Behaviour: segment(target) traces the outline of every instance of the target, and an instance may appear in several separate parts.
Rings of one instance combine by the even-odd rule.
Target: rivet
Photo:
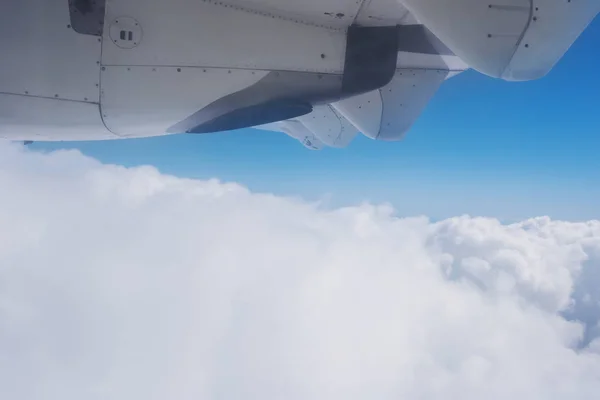
[[[177,72],[181,72],[181,68],[177,68]]]
[[[101,67],[101,70],[104,71],[105,71],[106,68],[105,67]]]
[[[71,25],[69,24],[68,23],[67,28],[71,28]]]
[[[325,54],[321,53],[323,54],[320,55],[323,60],[325,58]]]
[[[86,101],[88,101],[88,98],[86,97],[83,99]]]
[[[55,94],[54,97],[57,98],[60,96],[57,94]]]
[[[537,21],[537,17],[533,17],[533,21]]]
[[[525,47],[528,48],[529,46],[529,44],[525,44]]]
[[[27,91],[25,91],[25,94],[29,94],[29,92]]]
[[[487,37],[490,38],[492,37],[492,34],[488,34]]]

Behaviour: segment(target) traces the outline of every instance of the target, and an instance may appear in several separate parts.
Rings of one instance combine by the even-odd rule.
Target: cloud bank
[[[136,399],[528,399],[591,399],[600,391],[600,221],[573,223],[537,218],[506,226],[493,219],[462,216],[434,223],[425,218],[396,218],[391,207],[368,205],[330,210],[299,200],[252,193],[239,185],[168,177],[149,167],[129,169],[101,164],[72,150],[41,155],[14,145],[0,145],[0,398],[25,400]]]

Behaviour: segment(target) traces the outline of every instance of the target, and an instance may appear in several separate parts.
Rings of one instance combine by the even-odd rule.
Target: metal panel
[[[100,115],[99,105],[90,103],[10,94],[0,94],[0,138],[14,140],[54,141],[73,140],[92,140],[115,139],[114,135],[107,130],[102,121]]]
[[[299,23],[293,20],[260,13],[207,0],[190,1],[186,0],[107,0],[107,24],[112,24],[124,15],[139,21],[144,38],[136,47],[129,49],[120,48],[110,41],[107,35],[110,29],[105,29],[105,38],[101,62],[106,65],[196,66],[341,73],[343,68],[345,45],[345,32]]]
[[[500,78],[508,65],[529,23],[532,10],[532,0],[496,0],[491,3],[479,0],[401,0],[404,5],[443,42],[458,56],[475,69],[485,74]]]
[[[374,138],[380,140],[401,140],[420,115],[447,75],[449,71],[441,70],[400,70],[388,85],[380,89],[383,106],[379,133]]]
[[[93,36],[80,34],[71,29],[68,3],[64,0],[10,0],[2,3],[2,11],[0,15],[0,86],[0,92],[93,102],[99,102],[99,65],[101,50],[100,38]]]
[[[225,95],[241,90],[255,83],[265,75],[265,71],[236,70],[201,68],[169,67],[134,67],[109,66],[103,67],[102,80],[101,110],[105,124],[114,133],[124,137],[141,137],[165,134],[168,128]]]
[[[536,0],[532,20],[517,50],[502,77],[508,80],[528,80],[540,78],[548,73],[588,25],[600,11],[600,0],[579,0],[575,1],[555,0],[548,0],[542,1]]]
[[[333,103],[331,105],[360,131],[367,136],[372,137],[376,137],[379,133],[383,107],[381,95],[379,90],[375,90],[362,95],[356,96]]]
[[[260,12],[273,14],[309,23],[334,27],[346,27],[352,24],[360,9],[363,0],[329,0],[325,1],[321,0],[225,0],[224,2]]]
[[[316,136],[297,120],[285,120],[287,121],[282,121],[255,126],[255,129],[271,131],[280,133],[282,132],[291,137],[298,140],[304,146],[312,150],[319,150],[326,146],[316,137]]]
[[[337,102],[332,104],[339,112],[367,137],[380,140],[400,140],[420,115],[449,72],[445,70],[398,70],[389,84],[378,90]]]
[[[411,17],[408,10],[397,1],[399,0],[365,0],[357,17],[355,23],[362,26],[388,26],[401,25],[407,23],[413,23],[415,22]]]
[[[447,69],[457,71],[463,71],[469,68],[469,66],[457,56],[424,54],[415,53],[399,52],[397,60],[397,69]]]
[[[292,121],[283,121],[278,123],[280,131],[296,139],[301,142],[304,146],[312,150],[318,150],[322,149],[325,145],[309,130],[300,122],[291,120]]]
[[[309,114],[296,118],[299,121],[321,141],[328,146],[341,148],[347,146],[354,138],[358,133],[357,129],[330,105],[319,105],[314,107],[313,111]]]

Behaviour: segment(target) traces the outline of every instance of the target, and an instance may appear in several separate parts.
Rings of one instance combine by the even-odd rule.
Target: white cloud
[[[368,205],[327,211],[302,201],[252,193],[236,184],[187,180],[166,176],[149,167],[132,169],[103,165],[76,152],[33,153],[19,147],[0,145],[0,399],[64,399],[415,399],[591,399],[600,392],[600,222],[570,223],[540,218],[506,226],[493,219],[459,217],[433,223],[425,218],[396,219],[390,207]]]

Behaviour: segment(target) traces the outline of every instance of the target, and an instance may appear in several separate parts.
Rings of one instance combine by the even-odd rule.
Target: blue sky
[[[464,214],[492,216],[508,221],[546,214],[554,218],[576,220],[600,218],[600,87],[598,44],[600,40],[600,20],[595,20],[548,76],[536,81],[514,83],[497,80],[469,71],[451,79],[444,84],[403,141],[395,143],[377,142],[360,136],[346,149],[327,149],[317,152],[307,150],[294,140],[283,134],[248,129],[217,134],[168,136],[155,138],[103,142],[33,143],[32,149],[75,148],[104,162],[132,166],[149,164],[166,173],[193,178],[216,178],[240,183],[256,191],[303,197],[310,200],[323,199],[332,206],[355,204],[363,201],[388,202],[394,205],[400,215],[427,215],[435,219]]]

